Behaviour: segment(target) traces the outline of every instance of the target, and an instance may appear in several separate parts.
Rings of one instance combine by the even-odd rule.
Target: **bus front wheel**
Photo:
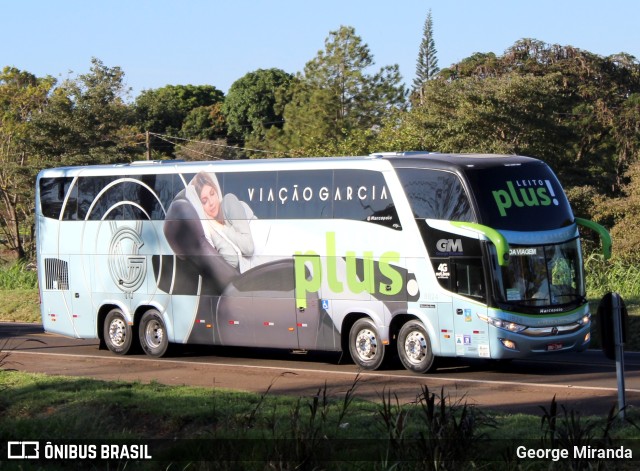
[[[130,352],[133,342],[133,334],[132,329],[122,311],[117,308],[113,308],[107,315],[105,319],[103,334],[106,345],[111,352],[118,354],[125,355]]]
[[[398,353],[401,361],[405,368],[417,373],[425,373],[429,371],[433,365],[434,361],[434,357],[428,333],[422,323],[416,320],[410,321],[403,325],[399,332],[397,341]]]
[[[150,309],[144,313],[140,321],[138,332],[141,347],[146,354],[153,357],[161,357],[167,352],[169,345],[165,323],[160,312],[155,309]]]
[[[382,363],[384,358],[385,348],[374,322],[368,318],[361,318],[355,322],[351,328],[349,336],[349,346],[350,354],[355,363],[364,369],[371,370],[377,369]]]

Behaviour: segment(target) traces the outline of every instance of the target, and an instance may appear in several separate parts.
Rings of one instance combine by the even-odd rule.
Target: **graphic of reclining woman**
[[[215,175],[202,171],[195,175],[187,187],[186,192],[186,198],[193,206],[202,224],[205,236],[209,242],[231,266],[238,269],[242,272],[246,270],[248,262],[245,258],[254,255],[254,244],[249,223],[254,217],[253,213],[246,203],[240,202],[236,196],[230,193],[222,197],[220,187]]]

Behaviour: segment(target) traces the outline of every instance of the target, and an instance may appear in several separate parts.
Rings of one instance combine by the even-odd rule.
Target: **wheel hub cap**
[[[366,329],[360,331],[357,336],[356,341],[356,349],[360,357],[367,360],[372,358],[376,355],[377,347],[377,340],[374,333],[370,330]]]
[[[111,323],[109,327],[109,335],[111,342],[115,345],[121,346],[124,344],[126,336],[126,325],[122,319],[114,319]]]
[[[420,362],[426,356],[427,350],[427,345],[426,340],[421,332],[415,331],[407,335],[404,346],[407,359],[416,364]]]

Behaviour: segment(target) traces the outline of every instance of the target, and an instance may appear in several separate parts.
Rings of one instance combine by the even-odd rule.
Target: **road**
[[[357,382],[356,397],[379,401],[382,394],[389,391],[404,402],[416,401],[424,386],[439,394],[441,390],[452,400],[500,411],[541,414],[540,406],[548,407],[555,394],[558,403],[583,414],[606,414],[618,398],[615,363],[606,359],[600,351],[590,351],[580,354],[550,354],[538,360],[515,360],[511,363],[497,365],[484,361],[446,360],[434,371],[425,375],[412,374],[396,364],[375,372],[361,372],[354,364],[340,361],[340,355],[312,352],[303,355],[285,351],[220,347],[180,347],[168,358],[156,359],[142,355],[117,356],[106,350],[100,350],[97,341],[68,338],[43,332],[40,324],[0,323],[0,350],[8,354],[2,367],[25,371],[61,375],[91,377],[99,379],[148,382],[153,381],[173,385],[191,385],[213,388],[236,389],[263,393],[270,388],[270,394],[285,394],[308,397],[313,395],[326,384],[330,396],[341,398]],[[625,354],[626,403],[628,408],[640,406],[640,353],[629,353]]]

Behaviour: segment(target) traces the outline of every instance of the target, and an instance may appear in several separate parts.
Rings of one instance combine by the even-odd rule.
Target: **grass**
[[[35,270],[29,269],[27,265],[24,263],[17,262],[0,267],[0,290],[15,290],[17,289],[32,290],[37,288],[37,274]]]
[[[604,441],[615,447],[620,439],[640,439],[640,429],[631,423],[616,418],[582,417],[553,401],[541,409],[541,416],[488,414],[462,401],[453,401],[440,391],[432,392],[424,385],[415,404],[402,404],[391,390],[382,391],[378,401],[370,402],[357,398],[358,377],[347,392],[338,397],[328,394],[326,385],[319,385],[317,393],[307,397],[285,397],[269,395],[270,388],[261,394],[195,387],[105,381],[0,370],[0,441],[21,439],[42,440],[151,440],[153,456],[166,462],[162,467],[157,462],[130,464],[135,469],[459,469],[486,467],[491,459],[491,469],[547,469],[548,463],[540,468],[529,462],[517,462],[513,446],[525,444],[533,445],[554,440],[564,446],[582,445],[597,446]],[[638,422],[638,413],[629,413],[631,421]],[[555,469],[588,469],[563,467],[561,462]],[[214,458],[215,464],[202,463]],[[590,464],[603,466],[595,460]]]

